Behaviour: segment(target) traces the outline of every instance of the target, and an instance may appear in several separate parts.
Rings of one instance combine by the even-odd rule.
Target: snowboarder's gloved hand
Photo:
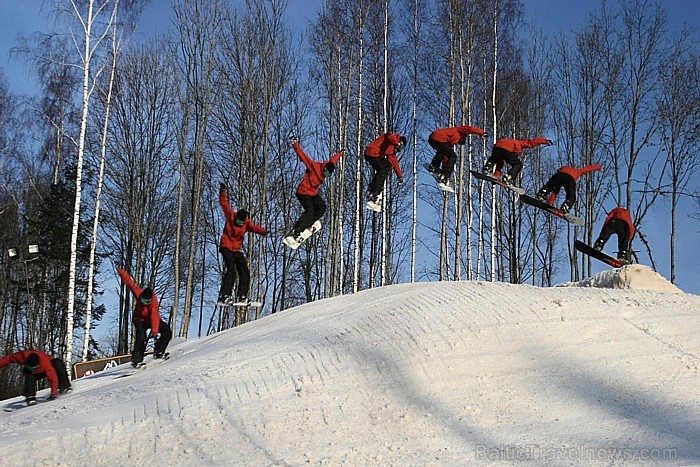
[[[162,334],[158,333],[154,336],[155,341],[158,341],[160,339],[161,335]]]
[[[227,188],[225,183],[221,182],[220,185],[220,190],[219,188],[220,195],[223,191],[227,191]]]
[[[403,184],[404,182],[403,178],[401,177],[399,178],[398,179],[398,184]]]
[[[547,140],[547,143],[546,141],[545,145],[550,146],[554,144],[552,140]]]

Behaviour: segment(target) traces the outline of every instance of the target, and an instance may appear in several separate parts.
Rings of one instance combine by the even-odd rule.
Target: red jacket
[[[582,168],[578,168],[567,166],[563,166],[557,171],[563,173],[570,175],[575,181],[582,175],[592,172],[602,170],[602,165],[598,164],[594,164],[592,165],[586,166]]]
[[[631,241],[635,234],[636,230],[629,211],[621,207],[616,207],[609,213],[604,223],[603,228],[613,219],[618,219],[623,221],[627,223],[629,227],[630,231],[630,236],[629,241]]]
[[[130,275],[124,269],[118,269],[118,273],[122,279],[123,283],[128,287],[136,299],[136,303],[132,319],[135,322],[150,323],[151,334],[155,335],[159,333],[159,325],[160,321],[159,308],[159,304],[154,290],[151,302],[147,305],[143,305],[139,299],[138,299],[144,289],[137,286]]]
[[[519,155],[524,149],[531,148],[544,144],[546,144],[550,141],[548,139],[541,137],[538,137],[526,140],[508,139],[503,139],[497,140],[493,147],[501,148],[509,152]]]
[[[51,389],[51,396],[55,397],[58,395],[59,383],[58,377],[55,370],[51,364],[53,357],[43,352],[35,350],[24,350],[6,356],[0,359],[0,368],[10,363],[16,363],[24,366],[29,355],[33,353],[37,354],[39,358],[39,364],[37,369],[32,374],[39,378],[43,378],[44,376],[48,379]]]
[[[592,172],[602,170],[602,165],[598,164],[593,164],[579,169],[574,167],[568,166],[564,166],[557,170],[558,173],[564,173],[569,175],[576,181],[582,175]],[[549,205],[553,205],[558,193],[558,191],[550,194],[547,201]]]
[[[524,149],[530,148],[549,143],[548,139],[541,137],[536,137],[528,140],[506,139],[498,139],[494,145],[494,148],[500,148],[517,155],[521,154]],[[505,164],[505,160],[501,159],[495,164],[495,170],[493,176],[498,179]]]
[[[481,128],[470,126],[461,126],[457,127],[445,128],[435,130],[430,134],[429,139],[435,141],[435,142],[446,143],[453,145],[458,144],[464,144],[468,135],[471,134],[476,134],[482,136],[486,133]]]
[[[317,162],[308,157],[301,148],[298,142],[295,142],[293,147],[299,158],[306,167],[305,175],[297,190],[298,194],[314,196],[318,194],[318,190],[325,178],[323,175],[323,169],[327,162],[331,162],[336,166],[342,155],[340,152],[332,156],[329,160],[321,162]]]
[[[365,150],[365,157],[387,158],[392,166],[396,174],[400,178],[404,178],[397,159],[395,147],[400,144],[400,134],[388,133],[384,133],[368,145]]]
[[[262,235],[266,234],[266,230],[262,227],[253,223],[250,218],[246,218],[245,223],[241,226],[237,226],[234,221],[237,211],[233,211],[229,204],[226,190],[221,190],[219,200],[226,219],[224,228],[219,245],[232,251],[240,251],[245,235],[248,231]]]

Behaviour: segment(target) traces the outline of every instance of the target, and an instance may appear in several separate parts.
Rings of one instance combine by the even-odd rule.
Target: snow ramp
[[[688,294],[671,294],[645,290],[569,287],[546,288],[483,282],[445,282],[395,285],[310,303],[221,333],[171,347],[171,358],[125,378],[122,366],[76,382],[74,393],[51,402],[0,414],[0,457],[5,465],[223,465],[419,465],[424,466],[507,465],[700,465],[700,297]]]
[[[618,268],[604,271],[584,280],[577,282],[570,282],[559,285],[561,286],[590,287],[624,289],[649,290],[672,293],[683,293],[683,291],[648,266],[637,264],[632,265],[628,265]]]

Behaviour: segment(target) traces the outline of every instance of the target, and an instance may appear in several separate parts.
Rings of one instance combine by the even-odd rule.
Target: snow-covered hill
[[[463,282],[403,284],[310,303],[216,335],[172,346],[170,361],[158,362],[130,377],[117,378],[127,370],[122,366],[74,383],[75,392],[55,401],[0,414],[0,457],[3,465],[437,465],[507,464],[531,461],[533,465],[620,465],[657,464],[662,460],[679,465],[700,464],[700,296],[636,289],[628,278],[621,289],[603,276],[593,279],[597,287],[540,288],[499,283]]]

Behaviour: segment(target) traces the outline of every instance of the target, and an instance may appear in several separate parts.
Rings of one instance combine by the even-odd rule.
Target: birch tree
[[[92,73],[91,68],[98,49],[106,36],[110,23],[116,19],[111,17],[106,27],[98,34],[93,43],[93,29],[99,16],[106,11],[109,1],[101,3],[93,0],[88,0],[84,11],[81,4],[71,0],[72,11],[77,20],[82,34],[73,34],[76,44],[83,45],[80,51],[80,62],[79,67],[83,70],[82,89],[82,112],[80,122],[80,133],[76,142],[77,148],[75,199],[71,237],[71,248],[66,319],[66,334],[65,338],[66,346],[65,359],[68,363],[68,369],[72,361],[73,345],[73,334],[77,253],[82,191],[82,180],[83,162],[85,150],[87,122],[91,96],[95,85],[95,81],[103,69],[99,64],[96,72]]]

